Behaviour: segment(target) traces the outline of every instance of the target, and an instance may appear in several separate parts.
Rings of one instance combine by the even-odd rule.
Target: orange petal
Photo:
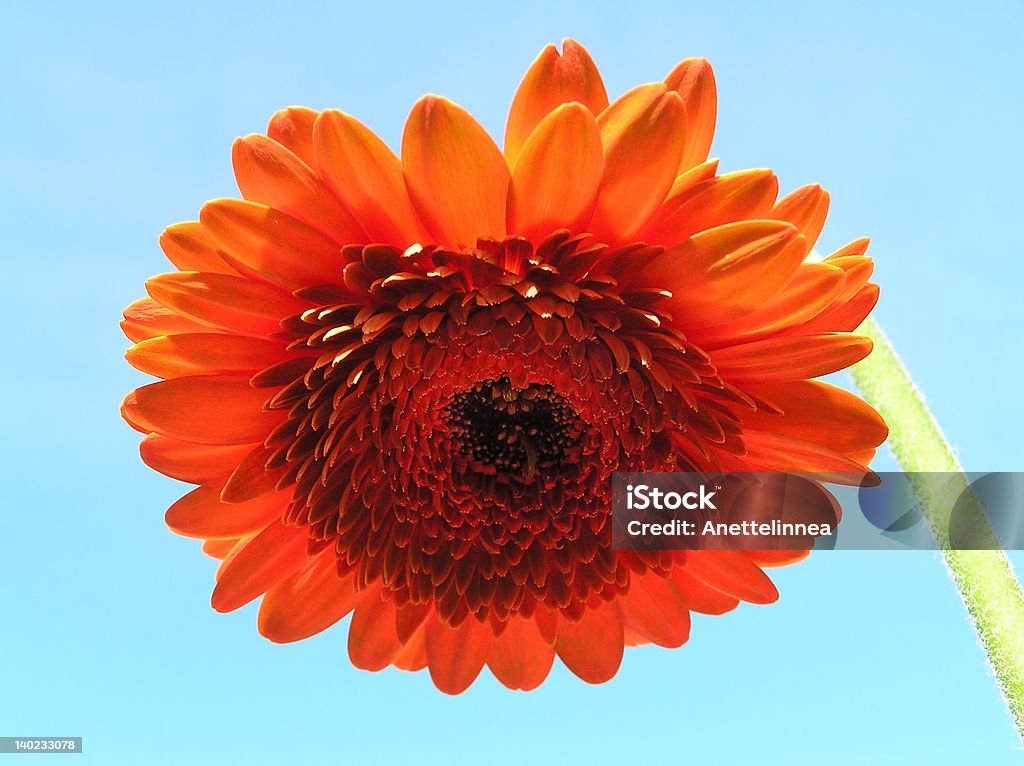
[[[792,223],[806,239],[806,252],[809,253],[816,243],[825,223],[829,207],[829,194],[817,184],[812,184],[800,188],[783,198],[776,204],[768,217]]]
[[[252,445],[200,445],[153,433],[146,436],[140,443],[140,453],[143,460],[148,466],[161,473],[177,480],[194,484],[202,484],[218,479],[224,479],[232,473],[240,462],[252,449]]]
[[[396,610],[393,602],[384,599],[379,592],[370,592],[355,609],[348,634],[348,650],[350,659],[355,666],[364,670],[377,671],[387,667],[403,649],[396,632]]]
[[[166,379],[191,375],[202,375],[218,373],[246,372],[254,373],[281,361],[290,355],[282,344],[263,339],[219,333],[187,333],[152,338],[135,345],[126,352],[126,359],[133,366],[143,372]]]
[[[372,241],[390,244],[403,249],[425,239],[426,232],[418,217],[407,192],[400,162],[393,152],[366,126],[351,116],[335,110],[327,110],[318,118],[314,133],[317,161],[316,165],[329,188],[341,199],[361,224]]]
[[[481,126],[462,108],[441,97],[427,96],[418,101],[407,120],[402,141],[402,161],[407,188],[421,218],[428,227],[438,243],[454,247],[473,246],[480,237],[505,238],[505,210],[509,181],[509,170],[501,153]]]
[[[280,285],[290,292],[303,287],[325,284],[341,284],[345,262],[337,245],[328,237],[294,218],[274,209],[258,203],[229,199],[222,199],[206,203],[201,210],[200,218],[227,259],[239,272]]]
[[[268,395],[267,391],[251,388],[246,377],[220,376],[193,376],[163,381],[144,386],[129,394],[122,405],[122,416],[136,428],[202,444],[240,444],[262,441],[285,414],[263,412],[262,407]]]
[[[654,572],[648,572],[643,575],[630,573],[630,591],[618,601],[622,614],[624,626],[646,640],[665,647],[679,647],[688,640],[690,628],[689,611],[684,597],[672,580]]]
[[[240,461],[226,483],[222,492],[222,501],[227,502],[243,502],[266,493],[275,491],[278,480],[286,469],[267,470],[266,465],[277,449],[269,449],[263,444],[258,444]]]
[[[508,228],[510,233],[538,242],[555,230],[561,228],[579,231],[592,214],[602,174],[603,154],[600,131],[592,114],[582,104],[570,103],[557,108],[545,117],[524,146],[513,170],[508,201]]]
[[[605,161],[602,183],[594,216],[589,228],[597,239],[611,243],[621,243],[629,240],[664,200],[676,177],[685,138],[685,111],[679,95],[667,89],[661,82],[637,87],[624,95],[600,114],[598,124],[601,129]]]
[[[879,296],[879,285],[872,283],[863,286],[858,293],[845,304],[834,305],[808,322],[792,330],[794,334],[832,332],[851,332],[857,329],[877,303]]]
[[[440,622],[435,612],[426,618],[426,645],[430,675],[437,688],[447,694],[459,694],[471,685],[482,669],[494,639],[489,623],[482,623],[470,616],[457,628],[452,628]]]
[[[671,578],[678,591],[683,597],[690,610],[704,614],[719,615],[732,610],[738,605],[738,599],[724,593],[718,589],[710,586],[690,574],[685,566],[677,566],[672,569]]]
[[[834,451],[846,454],[854,453],[880,445],[888,435],[888,429],[883,419],[872,407],[855,395],[837,387],[818,381],[795,381],[791,382],[744,386],[744,390],[751,395],[768,401],[784,412],[779,416],[760,411],[743,416],[744,429],[750,428],[774,433],[827,446]]]
[[[839,483],[857,483],[850,475],[866,473],[867,469],[863,463],[820,444],[790,437],[778,433],[745,428],[742,436],[749,453],[743,458],[752,471],[776,472],[781,471],[837,474],[827,480]]]
[[[226,560],[217,574],[217,583],[212,594],[211,603],[214,609],[220,612],[232,611],[248,603],[288,576],[307,561],[308,530],[274,521],[236,553]]]
[[[743,553],[760,567],[775,567],[789,565],[806,559],[809,555],[810,551],[806,550],[748,550]]]
[[[250,535],[237,540],[236,544],[230,548],[226,555],[222,559],[215,573],[215,578],[219,578],[236,556],[254,539],[255,535]],[[229,540],[233,538],[223,538]]]
[[[856,463],[866,467],[870,465],[877,451],[876,449],[866,449],[861,451],[848,453],[846,456]]]
[[[864,237],[853,241],[835,251],[826,258],[826,260],[854,255],[859,256],[865,254],[870,244],[870,238]]]
[[[337,555],[330,546],[300,569],[268,590],[259,608],[258,629],[262,635],[274,642],[283,643],[301,640],[327,629],[351,612],[364,595],[356,591],[354,573],[340,579],[337,570]]]
[[[303,107],[293,107],[277,111],[268,123],[267,136],[288,149],[310,167],[315,167],[315,155],[313,145],[313,127],[319,112]]]
[[[786,329],[780,334],[814,334],[824,332],[848,332],[856,329],[874,306],[878,298],[878,286],[867,282],[874,270],[873,260],[863,255],[870,243],[866,237],[848,244],[826,258],[822,263],[843,270],[845,277],[843,288],[832,300],[829,306],[803,324]]]
[[[212,539],[204,542],[202,546],[203,553],[215,559],[222,560],[226,559],[240,542],[240,540],[234,539]]]
[[[599,114],[608,106],[608,98],[598,70],[585,48],[573,40],[565,38],[561,55],[553,44],[545,47],[527,71],[512,101],[507,122],[504,142],[505,156],[510,166],[514,166],[522,148],[535,128],[549,113],[565,103],[578,102],[595,115]]]
[[[673,190],[638,236],[640,240],[653,244],[674,245],[699,232],[729,223],[765,217],[773,207],[778,190],[778,180],[769,169],[743,171],[719,176],[677,192]]]
[[[182,316],[147,297],[137,300],[124,310],[124,320],[119,324],[126,336],[135,343],[153,337],[183,333],[209,331],[209,327]]]
[[[783,222],[756,220],[723,225],[697,234],[658,257],[632,277],[633,283],[670,290],[674,295],[660,304],[682,327],[706,327],[733,321],[754,311],[776,295],[792,278],[803,259],[803,244],[794,227]]]
[[[630,627],[624,624],[623,628],[624,644],[627,647],[636,647],[650,644],[651,642],[643,636],[635,631]]]
[[[844,273],[845,279],[842,287],[826,307],[820,309],[804,322],[781,329],[779,335],[818,334],[828,332],[849,332],[856,329],[874,306],[878,298],[878,287],[867,282],[873,271],[873,260],[863,255],[869,244],[867,237],[850,243],[826,258],[820,265],[838,268]]]
[[[580,621],[574,623],[563,618],[559,619],[555,650],[569,670],[586,682],[594,684],[602,683],[612,678],[618,670],[623,655],[624,639],[622,620],[615,605],[602,602],[597,609],[588,609]]]
[[[683,193],[684,191],[712,178],[716,175],[719,164],[719,159],[712,159],[704,162],[677,176],[667,196],[666,200],[671,199]]]
[[[404,644],[400,652],[395,656],[393,663],[396,668],[407,671],[415,672],[428,667],[428,658],[426,648],[425,629],[421,626]]]
[[[709,328],[699,328],[688,333],[692,341],[704,350],[712,350],[728,345],[762,339],[808,320],[818,314],[831,304],[844,287],[845,276],[842,270],[824,263],[805,263],[800,265],[795,276],[783,290],[759,309],[732,322]]]
[[[433,608],[430,604],[406,604],[396,609],[396,628],[399,641],[404,644],[417,634],[423,632],[426,621]]]
[[[665,84],[671,90],[678,92],[682,99],[686,110],[686,141],[679,167],[681,173],[705,161],[709,153],[714,135],[717,112],[717,90],[714,76],[710,63],[701,57],[683,60],[665,79]]]
[[[183,536],[201,538],[235,538],[251,535],[260,531],[276,518],[283,517],[291,494],[286,492],[262,496],[246,503],[223,503],[220,498],[223,481],[204,485],[185,495],[173,504],[165,514],[165,521],[171,530]]]
[[[731,382],[751,382],[790,381],[818,377],[846,368],[867,356],[872,348],[871,339],[861,336],[837,333],[806,336],[774,338],[720,349],[711,353],[712,360],[721,376]]]
[[[536,688],[547,678],[554,661],[554,648],[542,636],[535,620],[512,616],[501,635],[496,638],[488,653],[487,663],[497,679],[507,688],[519,690],[530,690]]]
[[[180,271],[197,271],[233,274],[238,273],[223,260],[217,252],[215,244],[211,241],[207,233],[199,222],[192,221],[173,225],[166,228],[160,236],[160,245],[169,261]]]
[[[205,324],[255,335],[266,335],[280,331],[281,320],[305,310],[309,305],[272,286],[240,277],[211,273],[179,272],[156,276],[146,281],[146,288],[152,298],[167,308]]]
[[[741,551],[725,550],[713,551],[688,551],[685,563],[685,571],[696,579],[732,597],[753,603],[764,604],[774,602],[778,597],[778,591],[768,576]]]
[[[339,245],[362,243],[366,241],[365,233],[351,214],[316,175],[310,167],[291,151],[272,139],[256,134],[235,140],[231,153],[237,183],[245,199],[270,206],[297,218],[331,237]]]
[[[833,299],[833,305],[844,304],[851,300],[869,280],[874,270],[873,260],[869,257],[861,255],[851,255],[841,256],[831,255],[821,263],[840,269],[845,275],[844,287]]]

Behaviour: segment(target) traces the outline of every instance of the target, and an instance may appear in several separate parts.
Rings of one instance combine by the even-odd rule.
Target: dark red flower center
[[[550,385],[532,383],[524,388],[515,388],[507,376],[499,379],[482,381],[468,390],[456,394],[446,411],[449,429],[462,457],[466,459],[471,470],[484,474],[498,476],[500,480],[528,482],[539,480],[547,487],[553,486],[558,472],[567,463],[575,462],[579,456],[581,435],[585,427],[578,415]]]

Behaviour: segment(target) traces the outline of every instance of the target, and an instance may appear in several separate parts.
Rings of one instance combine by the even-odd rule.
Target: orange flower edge
[[[701,59],[684,60],[663,82],[640,86],[609,104],[599,73],[582,45],[545,48],[526,74],[510,109],[503,153],[466,111],[441,97],[427,96],[412,108],[398,157],[364,125],[343,112],[288,108],[273,116],[266,134],[238,139],[231,154],[242,199],[215,200],[203,206],[198,221],[169,226],[160,243],[176,271],[148,280],[148,295],[124,311],[129,363],[161,380],[128,394],[122,416],[141,433],[143,461],[161,473],[198,486],[167,510],[167,523],[177,534],[205,539],[204,551],[221,560],[212,602],[217,611],[231,611],[261,596],[258,629],[273,642],[301,641],[352,613],[348,642],[351,661],[360,668],[428,669],[436,686],[449,694],[467,689],[485,665],[510,689],[532,689],[544,681],[557,655],[575,675],[595,684],[616,674],[626,645],[681,646],[689,636],[691,612],[714,614],[778,598],[764,568],[800,560],[807,552],[624,552],[611,550],[609,501],[611,472],[645,470],[862,471],[888,432],[879,415],[854,395],[812,378],[845,368],[870,352],[870,341],[851,334],[878,300],[863,239],[816,263],[804,262],[824,224],[830,197],[814,184],[777,200],[778,182],[768,169],[717,175],[717,161],[706,160],[715,126],[716,92],[711,67]]]

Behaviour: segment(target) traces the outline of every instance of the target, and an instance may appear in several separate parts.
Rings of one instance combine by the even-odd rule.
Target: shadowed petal
[[[538,687],[546,678],[553,664],[555,654],[553,646],[542,636],[535,620],[515,617],[510,619],[501,635],[494,640],[487,657],[487,663],[494,675],[502,684],[511,689],[528,690]]]
[[[238,464],[252,449],[252,444],[232,445],[206,445],[189,442],[153,433],[146,436],[140,444],[140,453],[143,460],[148,466],[163,474],[180,481],[196,484],[202,484],[215,479],[226,478],[234,471]]]
[[[605,682],[615,675],[621,662],[623,654],[623,630],[621,617],[615,604],[602,603],[598,608],[587,610],[580,621],[573,622],[563,618],[559,620],[555,650],[569,670],[586,682],[594,684]]]
[[[199,538],[211,538],[242,537],[258,533],[277,518],[283,516],[288,503],[288,492],[266,495],[244,503],[223,503],[220,498],[223,482],[204,485],[183,496],[168,509],[164,519],[170,529],[183,536]]]
[[[306,549],[308,537],[306,530],[275,521],[237,550],[233,550],[223,563],[217,574],[217,581],[211,600],[213,608],[221,612],[232,611],[243,606],[259,596],[300,567],[307,559]]]
[[[467,688],[479,674],[483,667],[494,638],[490,626],[470,618],[457,628],[452,628],[440,622],[434,613],[427,618],[426,629],[426,645],[431,677],[438,689],[449,694],[459,694]]]
[[[261,602],[258,617],[258,627],[261,634],[277,643],[295,642],[316,634],[330,627],[351,612],[363,596],[355,588],[353,574],[339,578],[334,550],[326,550],[309,560],[304,567],[269,589]]]
[[[349,630],[348,641],[348,650],[350,659],[355,666],[367,670],[376,671],[388,666],[402,650],[402,646],[398,639],[395,626],[396,610],[392,602],[383,599],[379,592],[369,591],[356,607]]]
[[[624,625],[648,641],[664,647],[679,647],[688,640],[690,628],[690,619],[688,607],[684,596],[672,580],[654,572],[648,572],[642,575],[631,574],[631,587],[629,592],[620,602]]]
[[[748,558],[742,551],[724,550],[713,551],[688,551],[684,570],[694,578],[732,597],[753,603],[763,604],[770,603],[778,599],[778,591],[767,575]]]

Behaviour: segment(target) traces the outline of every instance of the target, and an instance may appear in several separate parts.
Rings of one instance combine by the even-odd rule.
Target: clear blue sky
[[[662,77],[680,58],[701,54],[713,61],[720,89],[720,128],[713,151],[725,170],[771,166],[787,189],[816,180],[833,192],[832,214],[821,243],[826,250],[870,234],[884,296],[877,315],[900,349],[969,470],[1022,470],[1020,394],[1024,272],[1020,241],[1024,8],[1020,3],[611,3],[397,4],[379,1],[359,4],[179,3],[149,10],[142,4],[8,3],[0,32],[0,253],[5,281],[1,309],[6,360],[0,381],[3,505],[0,517],[0,735],[84,735],[88,764],[613,763],[628,759],[664,763],[1012,763],[1022,755],[955,591],[935,554],[824,553],[776,575],[781,601],[719,617],[695,616],[691,642],[679,650],[631,649],[613,682],[590,688],[559,666],[539,692],[511,694],[487,676],[457,699],[436,692],[426,674],[357,672],[346,659],[344,624],[299,645],[274,646],[256,634],[254,605],[224,617],[208,607],[215,563],[162,525],[163,510],[184,489],[141,465],[136,436],[116,415],[121,396],[144,380],[120,359],[126,344],[117,327],[120,309],[141,294],[144,278],[167,269],[155,241],[164,224],[193,217],[202,201],[234,192],[228,151],[234,136],[260,130],[280,106],[339,107],[360,117],[395,146],[410,105],[424,92],[441,92],[465,106],[498,136],[514,87],[542,45],[572,35],[590,48],[612,93]]]

